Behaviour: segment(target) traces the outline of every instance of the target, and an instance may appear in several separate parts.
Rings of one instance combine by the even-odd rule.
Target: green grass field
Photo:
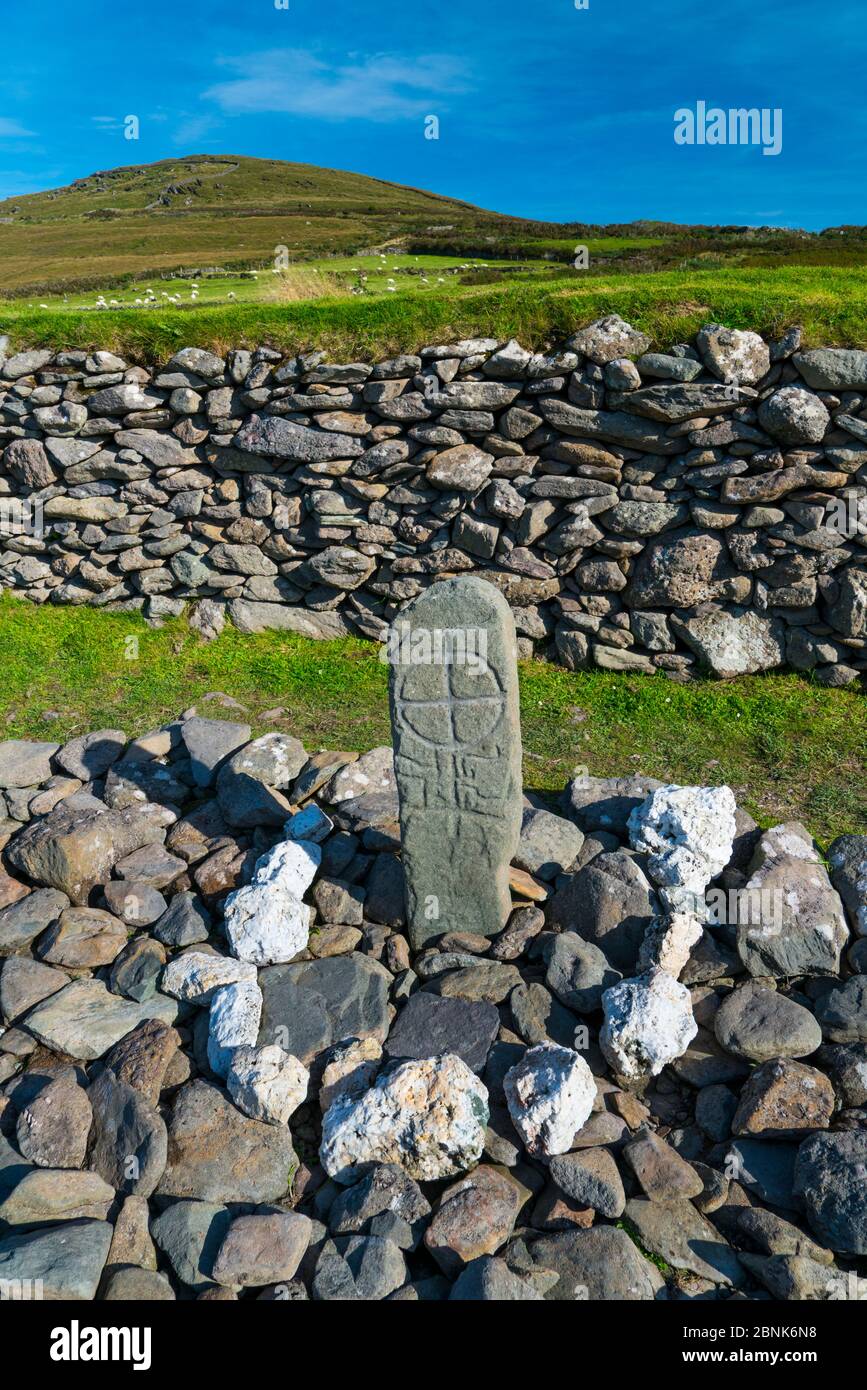
[[[867,347],[867,269],[783,267],[775,271],[719,269],[702,271],[616,274],[580,280],[578,272],[516,275],[495,285],[464,286],[455,277],[428,295],[419,290],[306,300],[285,304],[251,303],[198,304],[150,310],[108,309],[102,312],[29,309],[18,301],[0,306],[0,327],[17,347],[109,348],[142,362],[162,362],[187,343],[219,350],[268,343],[289,352],[318,346],[337,360],[411,350],[427,343],[480,334],[504,339],[514,336],[529,348],[555,342],[602,314],[616,312],[649,333],[659,348],[684,340],[709,320],[776,335],[793,323],[802,323],[807,343]]]
[[[867,832],[867,704],[859,692],[823,689],[794,674],[677,685],[664,678],[573,672],[541,662],[524,662],[520,670],[525,787],[558,792],[577,767],[585,766],[592,775],[623,775],[637,771],[683,784],[728,784],[762,824],[800,818],[824,846],[839,832]],[[386,669],[374,644],[353,640],[319,643],[289,634],[242,635],[228,628],[214,643],[203,643],[181,619],[152,630],[136,615],[49,606],[38,609],[6,594],[0,601],[4,677],[0,694],[0,718],[5,736],[60,740],[101,727],[120,727],[131,735],[142,733],[193,706],[214,717],[238,717],[237,711],[203,697],[218,691],[241,703],[256,734],[276,726],[301,738],[307,748],[364,750],[389,740]]]

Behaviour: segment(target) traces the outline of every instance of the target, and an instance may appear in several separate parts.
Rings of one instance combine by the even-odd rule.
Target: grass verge
[[[529,348],[562,339],[578,327],[606,313],[617,312],[650,335],[661,349],[690,336],[705,322],[714,321],[775,335],[794,322],[802,323],[808,344],[867,347],[867,272],[863,268],[785,267],[751,270],[725,268],[703,271],[614,274],[576,284],[575,274],[542,282],[532,277],[493,286],[448,286],[437,294],[325,299],[282,305],[255,304],[82,312],[22,308],[12,301],[0,306],[0,333],[9,333],[15,348],[107,348],[143,363],[162,362],[187,343],[218,350],[269,343],[287,352],[318,347],[335,359],[381,357],[433,342],[478,335],[518,339]]]
[[[800,818],[823,845],[842,832],[867,833],[867,702],[859,691],[824,689],[793,673],[677,685],[663,678],[596,672],[573,673],[541,662],[524,662],[520,669],[525,787],[559,791],[578,765],[595,775],[624,775],[636,771],[682,784],[730,784],[740,802],[764,825]],[[386,672],[374,644],[353,640],[321,643],[279,632],[246,637],[231,629],[207,645],[181,619],[152,630],[136,615],[49,606],[37,608],[7,594],[0,598],[0,726],[3,736],[60,740],[101,727],[120,727],[133,736],[172,718],[193,704],[214,717],[241,717],[206,695],[220,691],[242,704],[256,734],[277,726],[301,738],[309,749],[324,747],[363,750],[390,740]]]

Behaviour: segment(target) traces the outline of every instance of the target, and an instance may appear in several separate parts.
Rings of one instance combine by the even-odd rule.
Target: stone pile
[[[515,611],[521,653],[545,655],[571,667],[664,673],[680,681],[704,666],[724,677],[788,664],[832,685],[857,682],[867,663],[867,353],[833,348],[803,350],[798,329],[771,343],[754,333],[708,324],[692,341],[658,353],[648,337],[613,315],[579,330],[563,346],[532,354],[515,342],[475,339],[429,347],[385,361],[331,364],[318,351],[287,358],[269,347],[216,354],[186,347],[154,373],[107,352],[0,351],[0,583],[32,601],[137,610],[156,623],[190,606],[191,622],[208,638],[230,620],[245,632],[282,627],[321,638],[358,633],[379,640],[407,602],[445,577],[473,571],[498,588]],[[19,504],[43,518],[38,534]]]
[[[250,725],[193,711],[137,738],[110,728],[65,743],[0,743],[0,1286],[10,1295],[37,1280],[46,1299],[520,1300],[851,1297],[867,1272],[867,837],[842,836],[824,858],[800,824],[761,831],[724,788],[670,788],[643,777],[573,780],[557,804],[524,795],[515,845],[504,830],[493,860],[505,855],[509,898],[502,920],[449,927],[415,944],[408,930],[398,785],[409,774],[387,746],[362,755],[305,751],[287,732],[252,738]],[[465,869],[439,845],[444,904]],[[710,920],[703,894],[720,887],[737,907]],[[485,810],[508,824],[507,806]]]

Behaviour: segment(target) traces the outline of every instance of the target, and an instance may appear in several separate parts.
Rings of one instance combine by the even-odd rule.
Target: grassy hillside
[[[307,257],[387,244],[392,238],[474,234],[542,235],[559,230],[486,212],[450,198],[352,173],[278,161],[228,156],[190,157],[95,173],[64,188],[0,201],[0,291],[86,288],[180,267],[244,269],[271,263],[277,246],[286,246],[291,255]]]

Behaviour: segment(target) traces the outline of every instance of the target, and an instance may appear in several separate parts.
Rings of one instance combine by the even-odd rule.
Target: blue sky
[[[698,222],[819,226],[867,222],[865,186],[867,34],[863,0],[726,0],[715,6],[688,0],[591,0],[580,10],[573,0],[226,0],[42,0],[41,5],[4,6],[0,68],[0,197],[58,186],[101,168],[203,152],[257,155],[344,168],[449,194],[501,211],[553,220],[624,221],[646,217]],[[756,146],[677,146],[673,140],[674,111],[702,100],[717,106],[782,109],[783,151],[769,158]],[[132,114],[140,119],[139,141],[124,140],[122,120]],[[439,117],[440,139],[424,139],[425,116]]]

